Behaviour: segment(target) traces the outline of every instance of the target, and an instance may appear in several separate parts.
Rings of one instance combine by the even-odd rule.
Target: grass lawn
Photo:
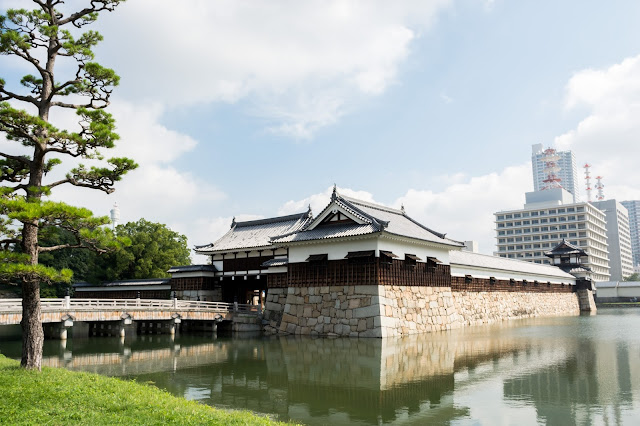
[[[29,371],[19,368],[19,362],[0,355],[0,424],[58,425],[67,424],[111,425],[118,424],[126,425],[153,424],[208,425],[286,425],[246,411],[231,411],[218,409],[195,402],[176,397],[153,386],[87,373],[71,372],[64,369],[43,367],[42,372]]]

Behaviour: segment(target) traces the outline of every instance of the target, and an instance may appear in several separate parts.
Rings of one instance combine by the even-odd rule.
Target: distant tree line
[[[39,263],[59,270],[67,268],[73,271],[73,282],[87,282],[96,284],[119,280],[169,277],[167,270],[173,266],[191,264],[190,254],[186,236],[173,231],[163,224],[150,222],[144,219],[117,226],[115,230],[116,235],[124,240],[130,240],[131,245],[123,245],[112,251],[101,254],[94,251],[77,249],[40,253]],[[69,243],[75,237],[68,231],[54,226],[41,230],[41,245],[52,246]],[[55,283],[51,286],[41,286],[41,297],[63,297],[70,289],[71,283]]]

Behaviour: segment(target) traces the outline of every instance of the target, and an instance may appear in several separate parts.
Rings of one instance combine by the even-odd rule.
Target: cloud
[[[394,203],[395,208],[403,204],[408,215],[434,230],[445,233],[448,237],[459,241],[470,240],[478,241],[480,252],[491,254],[495,249],[494,213],[498,211],[522,208],[524,204],[524,193],[531,190],[531,168],[527,163],[517,166],[510,166],[499,172],[477,177],[467,178],[464,182],[454,183],[439,191],[410,189]],[[457,181],[461,178],[456,176]]]
[[[50,198],[89,208],[97,215],[107,215],[115,202],[119,205],[121,213],[121,223],[136,221],[141,218],[165,224],[175,231],[185,234],[191,244],[204,244],[210,240],[209,230],[193,225],[203,222],[211,213],[212,206],[226,199],[226,194],[220,189],[190,172],[178,169],[173,163],[183,155],[197,147],[197,141],[187,135],[168,129],[159,122],[164,109],[158,104],[139,104],[118,100],[109,108],[117,122],[117,131],[121,137],[113,150],[103,150],[102,154],[107,158],[115,156],[127,156],[139,163],[140,167],[126,175],[115,187],[115,193],[108,195],[102,192],[65,185],[54,188]],[[56,125],[74,130],[77,118],[70,112],[56,113]],[[65,157],[63,164],[47,177],[51,181],[61,178],[68,170],[79,162]],[[89,166],[96,161],[81,161]]]
[[[446,93],[442,92],[440,95],[440,97],[444,103],[449,104],[453,103],[454,99],[447,95]]]
[[[234,103],[243,100],[254,103],[250,109],[258,115],[269,119],[268,129],[299,138],[309,138],[317,129],[331,124],[364,98],[381,94],[395,82],[399,67],[409,54],[411,42],[429,28],[438,12],[449,4],[451,0],[385,2],[325,0],[254,2],[187,0],[140,0],[125,3],[114,13],[101,15],[99,26],[106,39],[97,52],[102,62],[114,67],[122,76],[123,91],[133,98],[175,106],[189,106],[203,103],[220,102]]]
[[[576,127],[555,138],[556,146],[560,149],[571,149],[580,160],[591,163],[593,176],[602,175],[606,197],[620,200],[629,199],[640,199],[640,169],[638,165],[640,131],[640,55],[626,59],[605,69],[585,69],[573,75],[566,86],[565,107],[568,111],[587,111],[586,115]]]

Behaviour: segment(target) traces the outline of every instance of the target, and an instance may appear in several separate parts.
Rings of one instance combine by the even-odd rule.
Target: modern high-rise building
[[[605,213],[606,218],[607,238],[609,257],[609,263],[611,276],[610,281],[621,281],[625,278],[633,274],[633,267],[632,250],[630,233],[628,211],[623,205],[614,199],[598,201],[590,203],[596,208]]]
[[[547,190],[526,193],[526,203],[522,209],[496,212],[495,217],[497,240],[497,250],[494,254],[501,257],[518,259],[539,263],[549,263],[549,259],[543,253],[552,249],[564,239],[570,243],[586,251],[588,255],[586,265],[592,269],[592,280],[597,281],[610,281],[610,274],[605,215],[601,210],[586,202],[573,202],[573,195],[561,187]]]
[[[633,264],[635,268],[640,265],[640,200],[621,201],[621,203],[628,211],[630,234],[632,250]]]
[[[555,173],[560,180],[559,185],[573,195],[573,202],[580,202],[579,191],[578,170],[574,154],[570,151],[554,151],[557,158],[554,162],[558,170]],[[543,181],[548,178],[548,173],[545,172],[545,150],[542,144],[534,144],[532,147],[532,166],[534,187],[534,191],[540,191],[547,187],[548,183]]]

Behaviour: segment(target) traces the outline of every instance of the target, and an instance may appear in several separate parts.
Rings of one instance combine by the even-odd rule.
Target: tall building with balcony
[[[633,261],[628,212],[625,207],[614,199],[609,200],[592,202],[593,206],[605,213],[606,221],[608,250],[609,254],[609,263],[611,276],[610,281],[621,281],[625,278],[633,274]]]
[[[632,252],[632,262],[634,267],[640,267],[640,200],[621,201],[621,203],[628,211],[630,233]]]
[[[576,159],[572,151],[555,151],[555,155],[559,158],[555,162],[558,168],[557,177],[560,178],[560,185],[572,195],[572,201],[575,202],[579,201],[579,183]],[[544,181],[549,176],[545,171],[545,155],[543,144],[534,144],[532,147],[532,167],[534,187],[534,191],[541,191],[547,185]]]
[[[563,188],[556,188],[547,190],[526,193],[526,203],[522,209],[494,212],[496,226],[497,250],[494,254],[501,257],[548,264],[550,260],[543,254],[560,243],[563,239],[587,252],[588,256],[586,264],[592,271],[592,280],[597,281],[610,281],[610,274],[605,213],[587,202],[573,202],[573,195]]]

